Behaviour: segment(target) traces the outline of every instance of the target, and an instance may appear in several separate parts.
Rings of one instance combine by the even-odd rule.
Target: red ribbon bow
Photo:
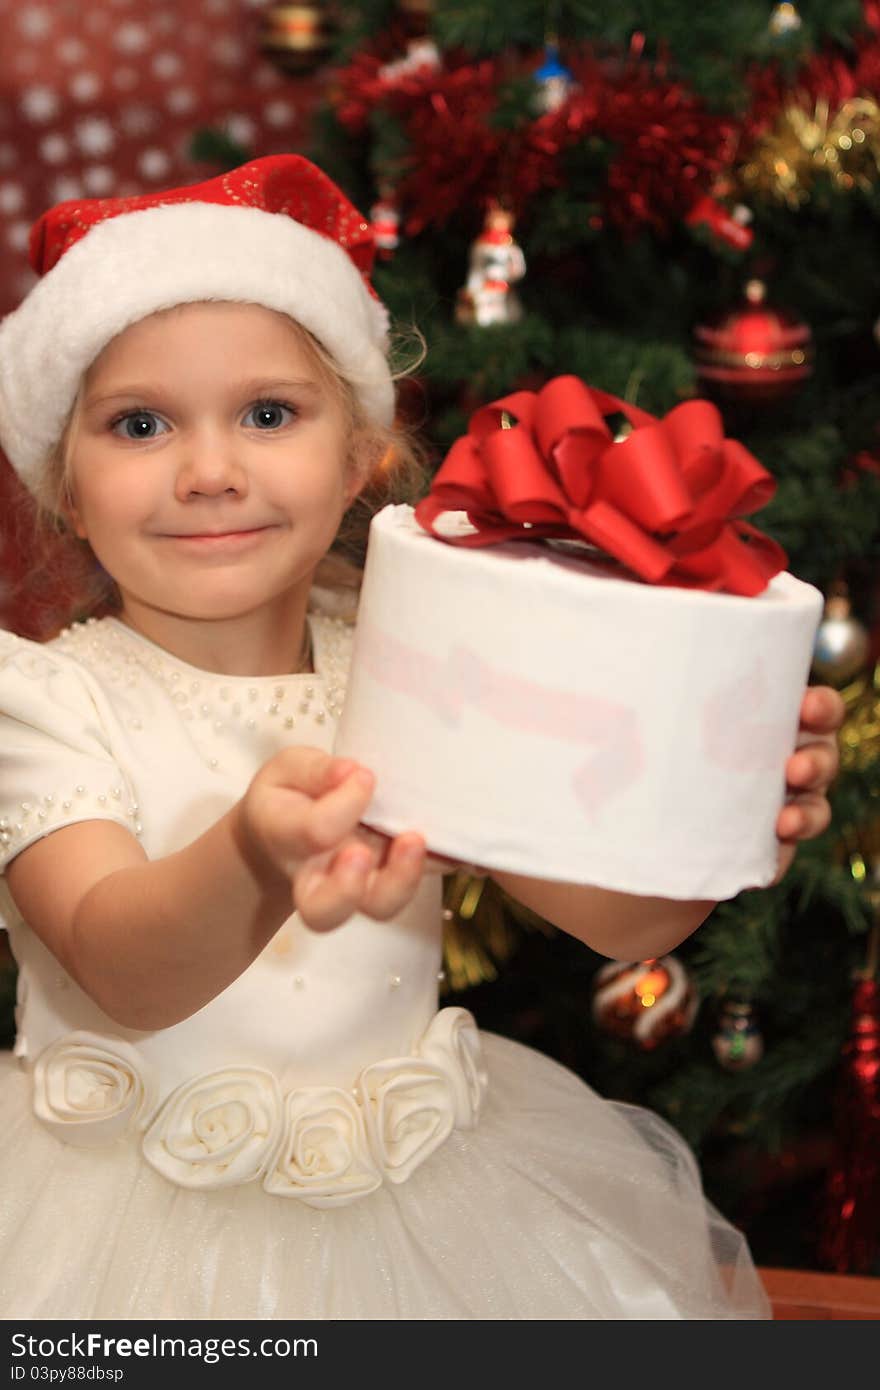
[[[659,420],[569,375],[552,379],[538,392],[517,392],[483,407],[472,416],[468,433],[456,441],[435,477],[430,492],[415,508],[416,519],[427,532],[448,543],[474,547],[515,539],[564,538],[585,540],[615,558],[645,581],[754,597],[788,564],[782,547],[739,517],[768,503],[775,490],[775,480],[739,442],[724,438],[720,412],[707,400],[688,400]],[[436,520],[448,511],[465,511],[477,533],[449,537],[436,528]],[[622,413],[634,428],[625,440],[615,441],[604,416]]]

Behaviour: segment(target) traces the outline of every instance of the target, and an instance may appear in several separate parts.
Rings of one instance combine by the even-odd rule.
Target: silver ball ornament
[[[817,631],[813,653],[812,672],[817,678],[834,686],[844,685],[866,667],[870,652],[870,636],[864,625],[852,615],[849,598],[843,594],[833,594],[827,599],[824,615]]]

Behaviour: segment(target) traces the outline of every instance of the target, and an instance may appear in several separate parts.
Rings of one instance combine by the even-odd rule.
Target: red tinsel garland
[[[608,147],[610,158],[603,188],[597,190],[607,220],[629,234],[646,225],[661,234],[684,221],[697,200],[710,193],[794,98],[808,105],[823,96],[833,109],[856,95],[880,95],[880,33],[874,21],[880,9],[873,1],[866,12],[866,28],[849,52],[833,48],[813,55],[792,82],[777,63],[754,68],[746,77],[752,100],[741,118],[715,116],[696,93],[667,76],[667,61],[645,61],[636,42],[625,59],[602,60],[589,49],[566,60],[578,84],[566,102],[553,112],[536,111],[512,129],[497,121],[499,100],[511,78],[527,76],[541,59],[491,58],[476,63],[460,53],[445,54],[444,67],[386,74],[387,43],[377,51],[361,52],[337,74],[335,103],[341,124],[354,133],[364,130],[373,111],[386,110],[401,123],[410,151],[398,172],[397,189],[408,235],[445,224],[460,208],[485,204],[491,197],[503,199],[520,215],[535,197],[562,184],[566,149],[592,136]]]
[[[561,108],[526,119],[513,131],[494,124],[500,93],[512,74],[509,64],[494,59],[475,63],[447,55],[448,66],[438,71],[424,70],[388,78],[381,75],[385,63],[375,54],[362,53],[337,75],[337,108],[340,121],[355,134],[363,129],[373,111],[381,107],[399,119],[410,144],[410,157],[398,187],[409,236],[429,225],[441,226],[458,208],[493,197],[505,199],[520,213],[537,194],[558,187],[563,177],[562,155],[569,146],[593,135],[615,150],[609,166],[605,198],[609,219],[627,231],[646,223],[661,232],[673,225],[728,164],[736,136],[733,122],[713,115],[684,84],[669,81],[650,66],[632,58],[614,72],[589,54],[573,64],[577,88]]]
[[[834,1130],[836,1147],[829,1174],[819,1241],[819,1257],[825,1267],[840,1273],[869,1274],[880,1256],[880,981],[865,978],[857,983],[853,999],[851,1031],[843,1050],[842,1069],[837,1098]]]

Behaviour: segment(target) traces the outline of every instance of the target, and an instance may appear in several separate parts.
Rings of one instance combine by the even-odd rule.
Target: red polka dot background
[[[26,260],[30,224],[50,205],[71,198],[133,195],[199,181],[219,171],[193,160],[188,153],[194,132],[203,126],[222,131],[254,157],[304,149],[308,111],[316,93],[313,80],[284,76],[260,50],[260,31],[267,0],[50,0],[43,3],[0,0],[0,316],[16,306],[36,279]],[[0,471],[0,624],[31,634],[52,625],[52,579],[22,585],[32,563],[28,509],[17,480],[4,459]]]

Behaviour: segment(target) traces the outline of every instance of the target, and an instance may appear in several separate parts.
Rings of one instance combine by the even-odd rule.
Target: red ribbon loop
[[[645,581],[753,596],[763,591],[772,577],[786,567],[788,557],[780,545],[740,518],[766,504],[775,493],[775,480],[739,441],[725,439],[719,410],[707,400],[688,400],[660,420],[569,375],[552,379],[538,392],[515,392],[482,408],[472,416],[467,434],[456,441],[414,514],[422,528],[446,543],[475,547],[516,539],[566,538],[584,540],[617,559]],[[449,511],[466,512],[474,534],[449,536],[436,527],[440,516]],[[615,440],[606,417],[622,414],[633,428],[627,437]]]

